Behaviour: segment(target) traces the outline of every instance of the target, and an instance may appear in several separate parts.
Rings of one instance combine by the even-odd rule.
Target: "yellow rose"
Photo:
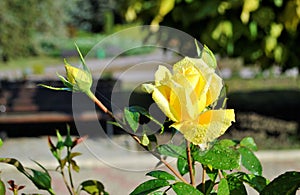
[[[210,66],[202,59],[185,57],[185,58],[178,62],[173,67],[173,74],[165,66],[159,66],[159,67],[155,74],[155,84],[144,84],[144,87],[148,93],[152,93],[153,98],[163,112],[174,122],[171,126],[179,130],[184,135],[186,139],[194,144],[205,144],[215,139],[223,134],[235,119],[234,110],[228,109],[212,110],[211,107],[218,99],[223,86],[222,79],[215,73],[215,69]]]
[[[79,91],[84,92],[89,91],[92,85],[93,79],[92,81],[92,76],[90,72],[83,69],[80,69],[76,67],[69,65],[66,61],[65,63],[66,75],[66,79],[72,86],[73,91]]]

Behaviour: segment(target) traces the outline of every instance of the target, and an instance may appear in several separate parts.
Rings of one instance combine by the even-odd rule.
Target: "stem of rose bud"
[[[185,183],[188,184],[188,183],[171,165],[162,158],[161,157],[161,156],[156,154],[152,151],[150,151],[147,147],[142,145],[140,140],[137,136],[126,131],[133,139],[147,151],[151,153],[153,155],[165,165],[171,172],[175,174],[177,178],[178,178]],[[99,108],[111,117],[111,118],[116,120],[116,119],[112,112],[107,109],[90,90],[86,94]]]
[[[192,186],[195,186],[195,180],[192,161],[190,146],[190,142],[186,140],[186,149],[188,164],[189,169],[190,181]]]
[[[86,95],[100,108],[103,112],[107,114],[111,117],[114,118],[113,114],[109,111],[105,105],[104,106],[100,100],[99,102],[99,99],[89,90],[90,91],[86,92]]]

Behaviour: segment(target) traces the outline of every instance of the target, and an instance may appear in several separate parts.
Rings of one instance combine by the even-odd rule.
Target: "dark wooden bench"
[[[56,91],[37,86],[40,84],[44,84],[58,87],[62,87],[61,81],[51,80],[45,81],[17,81],[13,82],[9,81],[0,81],[0,131],[7,130],[7,126],[19,127],[25,124],[38,124],[61,123],[74,123],[74,120],[72,106],[72,93],[65,91]],[[76,119],[85,122],[112,120],[99,109],[96,110],[97,115],[93,114],[95,110],[89,110],[85,108],[85,103],[91,103],[89,99],[83,94],[77,93],[73,95],[79,96],[83,99],[80,103],[80,113],[76,115]],[[115,81],[111,80],[103,80],[95,82],[95,86],[94,86],[100,95],[99,99],[110,108],[109,101],[112,89],[114,86]]]

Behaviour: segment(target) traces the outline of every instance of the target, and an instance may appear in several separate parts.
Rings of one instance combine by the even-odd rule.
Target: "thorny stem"
[[[147,151],[151,153],[153,155],[165,165],[172,173],[176,175],[177,179],[178,178],[185,183],[189,184],[188,183],[172,166],[159,155],[155,153],[154,152],[149,150],[146,146],[142,145],[140,139],[135,135],[128,132],[125,133],[127,133],[140,145]],[[91,91],[87,93],[86,93],[91,100],[105,113],[107,114],[113,119],[117,120],[116,118],[111,111],[108,110],[98,99]]]
[[[190,181],[192,186],[195,186],[195,179],[194,174],[193,167],[191,154],[190,143],[189,141],[186,141],[186,148],[188,164],[189,169]]]

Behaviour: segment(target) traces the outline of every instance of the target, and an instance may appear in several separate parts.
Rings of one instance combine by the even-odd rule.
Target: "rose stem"
[[[190,179],[192,186],[195,186],[195,181],[193,168],[191,154],[190,146],[190,142],[186,140],[186,148],[187,156],[189,171]]]

